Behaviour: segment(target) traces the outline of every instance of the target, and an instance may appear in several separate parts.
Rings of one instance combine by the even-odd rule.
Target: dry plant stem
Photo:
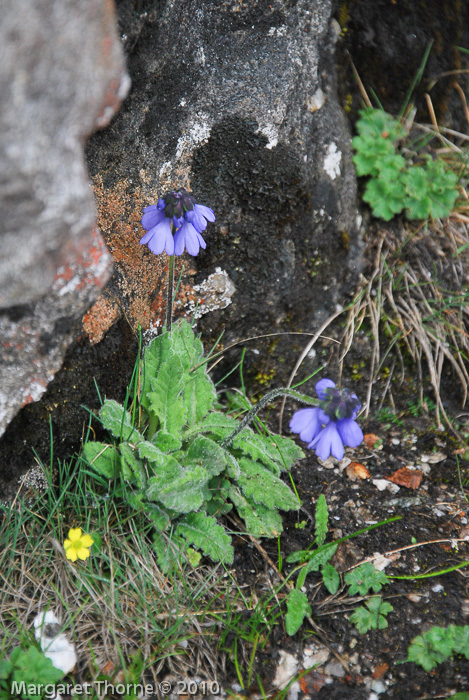
[[[429,94],[425,92],[425,98],[431,121],[434,128],[437,136],[444,146],[446,146],[446,142],[439,132],[439,128],[435,114],[433,106],[432,101]]]
[[[235,516],[231,515],[232,520],[235,522],[237,527],[246,534],[254,546],[259,552],[268,564],[275,572],[282,583],[286,587],[289,592],[295,588],[286,580],[270,557],[255,538],[246,531],[242,522]],[[321,641],[329,650],[344,668],[348,673],[350,670],[346,661],[340,656],[336,650],[331,647],[324,632],[321,627],[317,625],[311,617],[307,615],[307,619]]]

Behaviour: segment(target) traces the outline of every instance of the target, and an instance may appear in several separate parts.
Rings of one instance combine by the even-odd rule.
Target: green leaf
[[[183,367],[186,372],[201,362],[203,358],[203,346],[199,337],[196,337],[189,323],[184,320],[178,320],[173,326],[170,334],[171,338],[171,350],[180,360]]]
[[[165,506],[179,513],[185,513],[197,510],[201,507],[204,500],[202,489],[210,478],[203,466],[197,466],[184,469],[172,458],[168,456],[166,463],[158,469],[158,473],[148,480],[147,500],[159,501]]]
[[[151,391],[151,382],[157,375],[160,366],[162,362],[173,354],[171,348],[170,336],[168,332],[165,332],[153,340],[151,344],[145,349],[143,360],[141,364],[140,374],[141,378],[141,405],[148,410],[150,406],[150,400],[148,395]]]
[[[124,410],[123,406],[115,401],[106,399],[99,413],[100,418],[104,427],[116,438],[122,441],[128,441],[132,438],[134,440],[138,439],[139,435],[137,430],[132,426],[130,414]]]
[[[165,508],[159,504],[153,503],[145,503],[144,508],[147,516],[153,523],[157,531],[162,532],[167,529],[171,522],[171,513]]]
[[[418,636],[413,639],[408,649],[407,661],[413,662],[423,667],[426,672],[430,671],[440,663],[444,662],[448,657],[447,655],[434,648],[425,635]]]
[[[376,593],[382,589],[383,585],[387,584],[389,580],[385,573],[376,569],[370,562],[366,562],[344,575],[346,584],[350,586],[348,594],[352,596],[358,593],[363,596],[371,589]]]
[[[115,478],[119,474],[120,468],[120,457],[116,448],[111,445],[98,442],[87,442],[83,447],[83,454],[94,470],[109,479]]]
[[[189,446],[184,457],[180,457],[182,462],[186,466],[199,464],[203,466],[211,477],[218,475],[224,470],[227,464],[226,453],[215,441],[203,436],[197,436]]]
[[[340,578],[339,574],[333,565],[329,563],[327,563],[322,567],[321,572],[324,584],[329,593],[333,595],[338,591],[340,584]]]
[[[173,356],[162,362],[156,378],[152,380],[151,384],[153,391],[148,394],[150,401],[149,410],[156,414],[160,421],[161,429],[179,438],[180,433],[185,422],[185,413],[181,393],[183,389],[185,378],[181,361],[178,357]]]
[[[216,399],[216,392],[215,387],[212,381],[205,372],[205,368],[201,368],[189,374],[185,382],[183,393],[183,400],[186,411],[186,419],[189,426],[193,426],[203,419],[212,407]]]
[[[287,633],[292,637],[299,630],[306,616],[311,616],[312,612],[306,595],[300,589],[295,588],[289,592],[287,600],[287,611],[285,619]]]
[[[233,440],[233,447],[252,457],[254,461],[260,461],[267,465],[272,472],[278,476],[280,472],[285,470],[295,462],[304,457],[304,453],[292,440],[278,436],[263,436],[250,432],[244,431]]]
[[[15,649],[10,657],[13,667],[12,680],[18,683],[24,681],[27,687],[34,686],[38,689],[36,693],[30,693],[22,696],[31,700],[35,700],[42,695],[41,690],[37,687],[41,685],[54,684],[64,677],[64,673],[55,667],[51,660],[35,647],[31,646],[27,650]]]
[[[239,461],[241,472],[238,482],[245,495],[251,498],[257,503],[262,503],[271,509],[276,508],[284,510],[295,510],[300,507],[300,503],[295,495],[286,484],[258,463],[242,457]]]
[[[454,653],[463,655],[469,660],[469,626],[456,626],[454,636],[453,649]]]
[[[126,480],[135,480],[139,488],[146,488],[146,474],[143,462],[138,457],[136,453],[136,449],[132,446],[126,443],[120,444],[120,449],[122,457],[121,463],[124,462],[123,475]]]
[[[0,660],[0,679],[4,680],[8,678],[10,675],[12,671],[13,667],[10,661],[5,659],[4,660]]]
[[[159,430],[152,439],[152,444],[164,453],[174,452],[180,449],[182,444],[180,437],[173,435],[162,430]]]
[[[402,185],[398,182],[389,182],[381,178],[372,179],[367,183],[363,197],[364,201],[369,203],[373,211],[374,216],[389,221],[395,215],[403,210],[405,199],[405,193]]]
[[[368,108],[360,111],[360,118],[356,124],[357,131],[362,135],[376,140],[377,141],[385,140],[393,142],[403,137],[405,132],[399,121],[381,109]]]
[[[187,515],[179,521],[176,532],[177,536],[182,536],[191,544],[202,551],[214,561],[219,561],[229,565],[233,563],[234,551],[231,545],[231,539],[226,533],[223,527],[217,524],[215,518],[206,515],[201,513],[191,513]]]
[[[319,569],[323,566],[332,558],[335,553],[337,549],[337,544],[332,544],[329,546],[323,547],[310,553],[308,560],[304,568],[307,573],[319,571]]]
[[[228,494],[230,499],[236,507],[239,515],[244,521],[246,526],[246,530],[254,537],[277,537],[283,530],[282,518],[276,510],[267,508],[263,505],[254,503],[242,495],[237,487],[232,486]]]
[[[324,494],[321,494],[318,499],[316,507],[315,518],[315,530],[316,538],[315,542],[320,547],[325,541],[328,529],[328,508]]]
[[[142,441],[137,446],[139,454],[142,459],[146,459],[156,465],[162,465],[166,463],[170,457],[163,452],[152,442]]]
[[[212,411],[205,417],[203,421],[195,425],[184,434],[187,436],[197,432],[202,433],[212,433],[221,438],[227,437],[239,425],[239,421],[220,412]]]
[[[173,533],[169,537],[160,533],[156,533],[154,537],[153,548],[157,555],[158,565],[164,574],[170,574],[177,569],[184,560],[184,554],[186,547],[185,541],[177,536]]]
[[[381,596],[375,596],[366,602],[366,608],[362,606],[355,609],[354,613],[350,616],[350,621],[353,623],[360,634],[364,634],[371,629],[384,629],[388,627],[388,623],[385,616],[394,609],[389,603],[383,602]]]

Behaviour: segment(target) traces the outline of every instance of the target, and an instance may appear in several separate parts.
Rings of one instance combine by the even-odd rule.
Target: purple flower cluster
[[[329,379],[322,379],[315,386],[316,392],[320,401],[320,406],[313,408],[304,408],[294,413],[290,422],[290,429],[295,433],[299,434],[300,439],[308,443],[308,449],[315,449],[317,456],[324,461],[332,454],[336,459],[341,460],[344,454],[344,444],[355,448],[363,441],[363,433],[355,418],[361,406],[356,395],[346,389],[342,390],[337,389],[334,382]]]
[[[216,220],[213,210],[203,205],[197,204],[194,197],[183,188],[169,192],[159,199],[156,205],[149,206],[144,209],[141,221],[142,226],[147,232],[140,240],[140,244],[147,244],[150,250],[157,255],[165,250],[168,255],[182,255],[185,248],[189,254],[195,256],[199,253],[200,248],[206,249],[206,243],[201,234],[207,226],[208,221],[212,222]]]

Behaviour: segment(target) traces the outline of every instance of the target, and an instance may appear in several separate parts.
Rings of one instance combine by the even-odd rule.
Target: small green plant
[[[458,195],[457,188],[458,178],[456,174],[446,169],[445,165],[441,159],[433,159],[428,155],[421,158],[419,164],[412,164],[411,159],[399,152],[399,145],[404,142],[407,135],[399,121],[380,109],[367,109],[360,112],[361,116],[356,125],[358,133],[351,141],[355,150],[353,159],[358,175],[370,177],[365,187],[363,199],[370,204],[374,215],[387,221],[404,210],[408,219],[444,218],[450,214]]]
[[[413,639],[408,649],[408,655],[407,660],[416,663],[421,666],[427,671],[430,671],[439,664],[442,663],[455,654],[459,654],[464,656],[469,660],[469,626],[459,626],[451,625],[445,628],[441,627],[434,627]]]
[[[122,496],[133,509],[145,512],[155,530],[154,545],[161,568],[168,572],[185,552],[194,560],[195,548],[214,560],[229,564],[234,560],[230,536],[216,518],[236,508],[249,533],[256,537],[276,537],[282,530],[282,520],[278,510],[299,509],[299,499],[279,476],[305,455],[290,438],[255,433],[248,425],[258,411],[255,406],[241,422],[218,409],[215,387],[206,370],[202,344],[186,321],[180,321],[153,341],[145,350],[140,381],[140,400],[135,399],[131,411],[114,401],[106,400],[99,413],[100,421],[115,439],[110,443],[88,442],[83,449],[84,455],[103,483],[121,481]],[[308,404],[316,402],[295,392],[288,392]]]
[[[373,629],[384,629],[388,627],[386,615],[394,609],[392,605],[382,600],[381,596],[374,596],[365,602],[365,607],[361,606],[355,609],[349,620],[353,623],[360,634],[364,634]]]
[[[63,678],[63,672],[53,666],[52,661],[33,645],[24,650],[19,647],[13,650],[8,660],[0,660],[0,700],[9,700],[13,698],[20,697],[26,700],[39,700],[45,697],[47,690]]]
[[[309,550],[300,550],[292,553],[285,560],[289,563],[299,563],[299,567],[292,572],[290,576],[298,572],[295,588],[290,591],[287,598],[287,611],[285,620],[287,633],[292,636],[299,630],[305,618],[312,614],[306,593],[302,590],[307,574],[320,571],[323,584],[332,596],[340,589],[340,575],[330,561],[337,549],[338,544],[357,535],[390,522],[394,519],[378,523],[334,542],[325,544],[328,528],[328,510],[325,498],[322,493],[317,500],[315,519],[315,538]],[[349,588],[349,595],[360,594],[365,596],[371,588],[376,593],[388,582],[388,578],[383,572],[376,570],[369,561],[345,574],[345,581]],[[360,631],[378,628],[382,629],[386,614],[393,609],[389,604],[381,602],[381,597],[376,597],[379,601],[379,611],[377,612],[378,603],[371,599],[369,609],[357,608],[350,619]]]

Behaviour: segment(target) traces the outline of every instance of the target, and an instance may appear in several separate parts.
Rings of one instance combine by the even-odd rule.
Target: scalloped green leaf
[[[120,445],[120,449],[122,458],[121,463],[124,461],[127,472],[123,467],[123,474],[126,479],[136,481],[139,488],[143,489],[146,485],[146,474],[144,464],[142,460],[138,456],[135,448],[128,444],[124,443]]]
[[[226,453],[217,443],[205,436],[197,436],[189,446],[183,458],[181,458],[182,464],[186,466],[199,464],[205,468],[210,477],[220,474],[227,466]]]
[[[261,461],[277,476],[299,459],[305,456],[303,452],[292,440],[278,436],[264,436],[253,433],[247,433],[244,431],[237,436],[233,442],[233,447],[252,457],[254,461]]]
[[[204,418],[213,406],[216,399],[216,392],[215,387],[212,381],[205,372],[203,368],[187,375],[184,386],[183,393],[183,401],[186,412],[186,420],[189,426],[197,424]]]
[[[168,433],[163,430],[159,430],[155,435],[152,440],[152,444],[164,453],[174,452],[180,449],[182,444],[181,438],[175,435]]]
[[[115,478],[120,472],[120,456],[118,450],[112,445],[99,442],[87,442],[83,447],[83,454],[93,469],[97,472],[109,479]]]
[[[181,395],[184,385],[184,376],[182,363],[177,356],[171,356],[161,364],[156,377],[152,380],[151,385],[153,390],[148,395],[150,402],[149,410],[156,414],[160,421],[160,426],[162,430],[178,437],[185,423],[185,412]]]
[[[167,457],[168,462],[153,476],[148,480],[147,499],[158,501],[165,506],[179,513],[185,513],[199,509],[202,505],[204,500],[203,488],[210,477],[204,467],[200,466],[191,467],[184,469],[172,457]]]
[[[128,411],[125,411],[123,406],[117,402],[113,400],[106,399],[99,412],[99,415],[103,425],[114,437],[124,441],[134,440],[139,438],[139,434],[136,428],[131,424],[131,417]]]
[[[256,503],[242,495],[235,485],[229,491],[228,496],[235,506],[239,515],[245,522],[247,531],[254,537],[277,537],[283,530],[282,516],[276,510],[268,508],[261,504]]]
[[[238,482],[245,495],[251,498],[254,502],[263,504],[270,508],[276,508],[284,510],[295,510],[299,508],[300,504],[296,496],[284,482],[265,468],[260,463],[254,462],[244,457],[239,460],[241,472]]]
[[[220,561],[228,565],[232,564],[234,556],[234,551],[231,545],[231,539],[226,533],[223,527],[219,525],[213,517],[208,516],[203,513],[190,513],[180,520],[177,527],[176,532],[177,536],[182,536],[191,544],[202,551],[214,561]]]
[[[239,424],[239,421],[221,412],[211,411],[203,420],[195,425],[187,431],[186,430],[185,437],[195,433],[211,433],[221,438],[225,438],[236,429]]]

